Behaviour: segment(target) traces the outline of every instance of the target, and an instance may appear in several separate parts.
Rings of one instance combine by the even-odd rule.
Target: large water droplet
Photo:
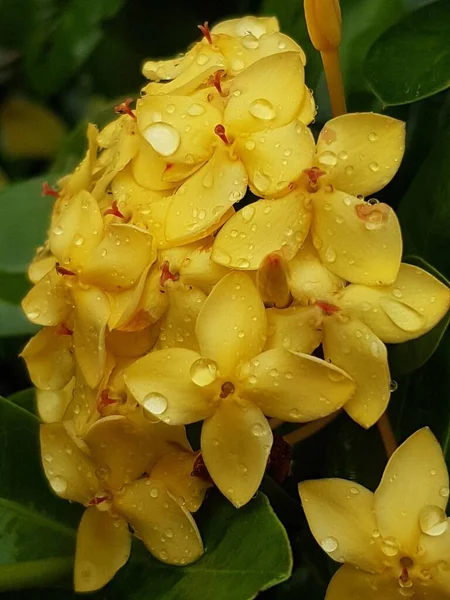
[[[397,555],[399,550],[398,545],[398,544],[395,538],[391,537],[386,537],[388,538],[384,538],[381,545],[381,549],[383,553],[387,556],[391,557]]]
[[[256,170],[253,177],[253,182],[257,190],[261,192],[265,192],[269,187],[270,185],[270,181],[269,177],[268,177],[260,171]]]
[[[338,549],[338,543],[337,539],[331,536],[323,539],[320,543],[321,547],[328,553],[331,553]]]
[[[259,437],[265,434],[265,429],[263,425],[259,423],[255,423],[252,427],[251,430],[254,436]]]
[[[190,376],[192,381],[197,385],[201,387],[204,387],[212,383],[216,380],[217,376],[217,364],[212,360],[205,358],[200,358],[194,362],[191,366],[190,371]]]
[[[171,125],[167,123],[162,122],[158,123],[154,123],[145,129],[143,134],[148,143],[153,147],[156,152],[163,156],[171,156],[178,148],[181,141],[179,132]]]
[[[264,120],[270,120],[274,119],[276,114],[273,106],[271,102],[265,99],[261,98],[255,100],[250,104],[249,111],[251,115],[259,119]]]
[[[251,49],[257,49],[259,45],[259,44],[258,40],[253,36],[254,35],[248,34],[241,41],[241,43],[244,48]]]
[[[156,488],[152,488],[150,491],[150,496],[153,498],[157,498],[159,495],[159,490]]]
[[[448,522],[446,514],[442,508],[434,505],[426,505],[423,509],[420,514],[419,520],[421,529],[424,534],[435,537],[443,534],[448,529]]]
[[[144,408],[153,414],[158,415],[163,414],[167,409],[168,403],[167,398],[163,395],[157,392],[151,392],[145,396],[142,403]]]
[[[197,103],[192,103],[194,104],[190,105],[187,111],[190,116],[198,116],[202,115],[205,111],[205,107],[201,104]]]
[[[51,486],[55,493],[59,494],[63,494],[67,489],[67,485],[68,485],[67,481],[64,477],[60,476],[56,476],[49,479],[49,482]]]
[[[330,151],[323,151],[318,157],[318,161],[321,165],[326,166],[335,166],[337,163],[337,158],[335,153]]]
[[[247,223],[252,219],[255,213],[255,207],[251,205],[247,205],[242,209],[241,214],[242,217],[244,222]]]

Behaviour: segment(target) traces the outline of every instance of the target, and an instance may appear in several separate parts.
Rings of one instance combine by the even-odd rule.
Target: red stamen
[[[273,436],[273,442],[267,463],[266,470],[269,471],[273,478],[277,483],[282,484],[290,473],[292,457],[292,447],[285,441],[281,435],[274,433]]]
[[[208,22],[206,20],[203,25],[198,25],[198,27],[202,34],[209,44],[212,44],[212,40]]]
[[[204,462],[202,454],[199,452],[194,462],[191,474],[191,476],[197,477],[202,480],[207,482],[211,482],[211,478],[207,468]]]
[[[305,173],[309,179],[309,182],[311,186],[316,187],[317,185],[318,179],[326,174],[326,172],[322,170],[317,167],[313,167],[311,168],[302,170],[304,174]]]
[[[96,506],[102,503],[107,500],[108,500],[108,496],[103,496],[97,497],[97,496],[88,501],[88,505],[91,506]]]
[[[114,107],[114,112],[117,114],[126,114],[136,120],[136,116],[130,107],[131,102],[133,102],[133,98],[127,98],[125,101],[119,104]]]
[[[316,300],[316,305],[323,311],[325,315],[329,316],[334,314],[340,311],[340,308],[337,306],[329,303],[325,301],[322,301],[318,300],[317,302]]]
[[[215,87],[220,96],[224,97],[228,95],[228,92],[225,92],[222,88],[222,79],[225,73],[225,71],[223,70],[219,70],[209,77],[207,84]]]
[[[403,583],[407,583],[409,580],[409,575],[408,568],[403,566],[401,574],[399,578]]]
[[[119,211],[117,201],[113,200],[111,208],[106,209],[103,213],[103,216],[112,215],[125,220],[125,216]]]
[[[41,194],[43,197],[47,196],[51,196],[57,198],[59,197],[59,193],[56,189],[49,185],[47,181],[42,182],[42,190]]]
[[[116,400],[110,398],[108,394],[108,389],[103,389],[100,395],[100,399],[97,404],[97,411],[100,413],[108,406],[117,402]]]
[[[56,329],[56,333],[59,335],[72,335],[73,333],[73,331],[66,326],[66,325],[62,323],[58,325]]]
[[[171,280],[172,281],[176,281],[179,279],[179,275],[171,273],[169,263],[170,262],[166,261],[162,264],[161,269],[160,284],[163,288],[164,287],[167,281]]]
[[[168,171],[173,168],[174,164],[173,166],[173,163],[168,163],[165,168],[165,172]]]
[[[223,125],[219,124],[214,129],[215,134],[219,137],[224,144],[228,146],[230,145],[230,142],[226,134],[225,128]]]
[[[64,276],[65,275],[70,276],[74,276],[77,274],[63,267],[58,263],[56,263],[55,268],[57,273],[60,275]]]

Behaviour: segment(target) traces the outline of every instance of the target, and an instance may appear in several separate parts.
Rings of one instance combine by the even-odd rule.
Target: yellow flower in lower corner
[[[265,415],[293,422],[310,421],[332,413],[348,401],[354,390],[354,382],[344,371],[317,358],[276,348],[263,352],[267,334],[267,324],[264,306],[250,277],[245,273],[232,272],[221,279],[205,301],[198,317],[195,330],[200,352],[181,347],[164,349],[151,352],[126,369],[124,375],[125,382],[130,392],[145,409],[166,423],[173,425],[188,424],[204,419],[201,438],[202,453],[205,464],[213,480],[225,496],[237,506],[241,506],[249,501],[260,485],[272,444],[272,433]]]
[[[449,477],[442,451],[436,439],[427,427],[418,431],[399,447],[389,461],[380,484],[374,494],[355,482],[338,479],[328,479],[303,482],[298,486],[307,520],[314,536],[325,552],[335,560],[345,564],[337,572],[329,584],[325,600],[400,600],[405,597],[421,600],[443,600],[450,597],[450,530],[445,511],[449,495]]]
[[[60,497],[83,504],[87,507],[78,528],[74,575],[76,592],[94,591],[106,585],[130,557],[131,540],[128,524],[155,557],[168,564],[184,565],[197,560],[204,551],[199,531],[190,513],[198,509],[209,485],[196,477],[190,477],[196,456],[191,450],[182,427],[168,427],[162,423],[153,424],[131,420],[121,416],[112,416],[101,419],[92,425],[82,440],[71,436],[62,422],[41,425],[41,450],[44,469],[53,491]],[[174,463],[177,467],[175,479],[172,473]]]

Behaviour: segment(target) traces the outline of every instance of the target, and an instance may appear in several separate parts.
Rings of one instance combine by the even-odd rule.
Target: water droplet
[[[50,463],[51,461],[52,463],[53,458],[52,454],[48,453],[45,453],[44,455],[44,459],[45,461]]]
[[[250,262],[246,259],[242,258],[238,260],[236,266],[239,268],[246,269],[250,267]]]
[[[242,46],[248,49],[256,49],[259,47],[259,43],[257,39],[252,35],[248,33],[241,41]]]
[[[338,546],[338,542],[336,538],[330,536],[323,539],[320,543],[321,547],[328,553],[331,553],[337,550]]]
[[[347,166],[345,169],[345,173],[348,175],[352,175],[354,171],[354,167],[352,166]]]
[[[169,104],[168,106],[167,104],[166,110],[169,114],[173,114],[175,112],[176,108],[177,107],[173,104]]]
[[[336,261],[337,255],[335,250],[332,246],[328,246],[326,250],[325,251],[325,260],[330,263],[332,263]]]
[[[212,383],[216,380],[217,376],[217,365],[215,361],[205,358],[200,358],[194,362],[191,366],[190,371],[190,375],[191,379],[194,383],[200,387],[204,387]]]
[[[208,56],[203,53],[200,53],[197,58],[197,64],[199,64],[201,66],[205,65],[208,61]]]
[[[358,495],[360,493],[359,489],[355,487],[351,487],[350,489],[350,493],[354,495]]]
[[[50,484],[55,493],[59,494],[63,494],[67,489],[67,480],[63,477],[60,476],[50,477],[49,482]]]
[[[213,260],[218,263],[224,265],[229,265],[231,262],[231,256],[226,252],[218,248],[214,248],[212,253],[211,256],[212,260]]]
[[[36,319],[40,316],[41,312],[38,307],[35,309],[27,312],[27,317],[32,321]]]
[[[374,172],[377,172],[379,169],[379,165],[376,161],[369,163],[369,169]]]
[[[253,217],[255,213],[255,207],[251,205],[247,205],[242,209],[241,213],[243,221],[246,223],[250,222],[250,221]]]
[[[231,68],[235,71],[240,71],[245,68],[245,63],[240,59],[234,59],[231,64]]]
[[[446,498],[448,498],[450,493],[450,491],[448,487],[442,487],[439,492],[441,497]]]
[[[244,145],[246,149],[251,151],[252,150],[256,147],[256,144],[254,140],[252,139],[247,139]]]
[[[170,156],[179,148],[181,140],[179,132],[171,125],[163,122],[158,123],[154,123],[145,129],[143,134],[148,143],[152,146],[154,150],[163,156]]]
[[[398,388],[398,385],[396,381],[395,380],[391,380],[390,385],[390,390],[391,392],[395,392]]]
[[[335,153],[330,151],[323,151],[318,157],[318,161],[321,165],[328,166],[335,166],[337,163],[337,158]]]
[[[265,429],[263,425],[259,423],[255,423],[252,427],[251,430],[253,435],[254,435],[257,437],[259,437],[265,434]]]
[[[158,415],[163,414],[167,410],[168,404],[167,398],[163,395],[157,392],[151,392],[145,396],[142,403],[144,408],[153,414]]]
[[[349,197],[345,197],[347,198],[344,198],[343,203],[347,206],[351,206],[351,199]]]
[[[150,491],[150,496],[153,498],[157,498],[159,494],[159,490],[156,488],[152,488]]]
[[[105,480],[109,477],[110,471],[109,467],[105,464],[103,465],[98,465],[95,471],[95,474],[99,480],[103,481]]]
[[[392,291],[393,296],[395,296],[397,298],[401,298],[403,295],[402,291],[398,288],[394,288]]]
[[[187,113],[191,116],[198,116],[202,115],[205,111],[205,107],[201,104],[197,103],[194,103],[188,107]]]
[[[54,227],[52,231],[54,235],[56,235],[58,236],[63,234],[64,233],[64,229],[60,226],[58,226],[58,225]]]
[[[384,554],[391,557],[397,555],[399,550],[397,542],[395,538],[391,537],[388,537],[382,540],[381,549]]]
[[[164,549],[159,552],[159,557],[163,560],[167,560],[168,558],[168,552]]]
[[[261,98],[255,100],[250,104],[249,111],[251,115],[259,119],[264,120],[270,120],[274,119],[276,114],[273,106],[271,102],[265,99]]]
[[[348,155],[346,151],[342,151],[338,153],[338,158],[342,160],[346,160],[348,159]]]
[[[443,534],[448,529],[448,521],[445,513],[443,509],[434,505],[426,505],[420,513],[419,521],[422,532],[427,535],[435,537]]]
[[[378,139],[378,135],[374,132],[373,132],[368,135],[368,140],[373,142],[377,140]]]
[[[371,342],[369,346],[372,355],[377,358],[380,357],[381,353],[380,344],[375,340]]]
[[[239,336],[237,337],[241,339],[245,337],[245,332],[243,331],[239,331],[237,335]]]

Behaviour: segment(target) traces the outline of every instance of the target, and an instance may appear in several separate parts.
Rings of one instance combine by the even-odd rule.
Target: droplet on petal
[[[58,476],[49,479],[49,482],[51,486],[55,493],[59,494],[63,494],[66,490],[68,485],[67,481],[64,477]]]
[[[261,120],[269,121],[275,118],[276,114],[275,110],[271,102],[265,99],[261,98],[255,100],[250,104],[249,111],[253,116]]]
[[[145,409],[153,414],[158,415],[163,414],[167,410],[168,404],[167,398],[163,395],[157,392],[151,392],[146,395],[142,403]]]
[[[448,522],[446,514],[442,508],[434,505],[427,505],[421,512],[419,517],[420,527],[423,533],[433,537],[442,535],[448,529]]]
[[[205,358],[200,358],[193,363],[190,369],[190,375],[192,382],[201,387],[204,387],[212,383],[216,380],[217,376],[217,365],[215,361]]]
[[[171,125],[167,123],[162,122],[158,123],[154,123],[145,129],[143,135],[146,140],[153,148],[158,153],[163,156],[170,156],[179,148],[181,140],[179,132]]]
[[[391,557],[397,555],[399,550],[397,541],[392,537],[387,537],[382,541],[381,548],[382,552],[387,556]]]
[[[336,538],[330,536],[323,539],[320,544],[323,549],[324,550],[328,553],[331,553],[338,549],[338,542]]]

